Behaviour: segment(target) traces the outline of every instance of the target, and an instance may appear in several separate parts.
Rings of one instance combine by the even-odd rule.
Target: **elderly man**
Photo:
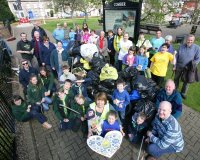
[[[198,45],[194,44],[195,38],[195,36],[194,35],[190,35],[187,37],[186,44],[181,44],[176,55],[176,64],[174,66],[173,70],[175,71],[175,75],[174,79],[176,87],[177,89],[179,86],[179,80],[182,74],[185,67],[192,61],[197,65],[200,61],[200,47]],[[189,85],[187,82],[184,82],[181,91],[181,95],[185,100],[186,96],[186,95]]]
[[[165,43],[169,44],[168,52],[174,54],[175,51],[172,44],[173,37],[171,35],[167,35],[165,38]],[[158,51],[161,51],[162,47],[160,47]]]
[[[146,159],[149,160],[155,160],[160,157],[164,154],[168,154],[182,151],[184,146],[183,136],[182,135],[181,128],[177,120],[171,115],[172,109],[170,102],[166,101],[162,101],[159,106],[158,113],[155,118],[153,122],[153,127],[152,131],[148,131],[147,133],[149,144],[147,150],[148,154],[149,154]]]
[[[59,23],[58,22],[57,27],[53,32],[52,35],[53,37],[56,41],[56,43],[60,41],[64,40],[64,31]]]
[[[156,107],[158,108],[161,102],[163,101],[167,101],[171,103],[172,107],[172,112],[171,114],[177,119],[181,116],[182,110],[182,98],[179,92],[175,90],[175,84],[173,80],[169,79],[169,81],[168,79],[165,85],[165,88],[160,90],[161,91],[157,94],[156,101]]]

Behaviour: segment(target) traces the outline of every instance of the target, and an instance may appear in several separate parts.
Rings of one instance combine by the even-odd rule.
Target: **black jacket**
[[[40,37],[42,40],[44,36],[48,36],[47,35],[44,29],[40,27],[39,27],[38,31],[34,26],[33,30],[32,28],[31,37],[34,38],[34,32],[37,31],[40,33]]]

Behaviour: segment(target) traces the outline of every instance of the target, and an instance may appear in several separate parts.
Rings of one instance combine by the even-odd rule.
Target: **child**
[[[69,37],[70,41],[75,41],[75,37],[76,33],[73,29],[74,28],[70,28]]]
[[[124,131],[123,133],[122,127],[117,120],[117,113],[114,111],[112,110],[108,112],[108,118],[106,121],[105,119],[102,125],[102,131],[101,136],[103,137],[105,136],[107,132],[115,130],[120,131],[124,137]]]
[[[86,112],[89,106],[89,104],[82,95],[79,94],[75,96],[74,101],[73,100],[70,104],[70,108],[72,108],[81,114],[74,113],[76,112],[71,112],[71,117],[73,113],[74,116],[72,117],[76,117],[72,120],[72,131],[77,132],[79,129],[81,125],[82,127],[82,131],[85,137],[86,134],[87,136],[87,130],[88,132],[86,117]]]
[[[86,101],[90,101],[92,100],[88,97],[87,90],[87,82],[89,82],[92,80],[89,78],[81,79],[83,78],[78,76],[76,81],[75,82],[75,83],[72,87],[73,94],[75,95],[79,94],[83,95],[86,100]]]
[[[82,45],[83,44],[87,44],[90,36],[88,29],[87,28],[83,30],[83,34],[81,38]]]
[[[65,81],[65,82],[63,86],[63,89],[67,99],[68,99],[68,103],[70,103],[73,98],[74,100],[74,94],[71,87],[72,85],[72,81],[68,79],[66,80]]]
[[[88,138],[93,135],[101,135],[102,129],[103,120],[100,118],[99,119],[97,115],[96,117],[95,111],[92,109],[88,109],[86,116],[88,124]]]
[[[113,32],[114,31],[110,30],[108,32],[107,42],[108,40],[108,46],[107,50],[110,57],[110,63],[113,67],[114,66],[115,60],[115,51],[113,43],[114,39]]]
[[[120,118],[123,124],[125,117],[126,106],[130,103],[130,98],[128,93],[125,89],[125,82],[121,80],[118,80],[117,83],[117,89],[114,90],[112,98],[115,110],[119,112]]]
[[[128,129],[129,135],[128,133],[129,139],[132,143],[137,143],[140,139],[141,141],[142,136],[144,135],[147,128],[147,123],[145,122],[146,118],[146,115],[142,112],[138,113],[135,113],[132,117],[132,123],[129,127],[128,125]]]
[[[136,65],[134,64],[135,60],[135,53],[136,51],[134,47],[130,47],[128,51],[128,54],[125,55],[123,59],[123,64],[124,64],[130,67]]]
[[[119,70],[120,72],[122,69],[122,62],[125,55],[128,54],[128,51],[131,46],[133,46],[133,45],[132,41],[128,40],[129,38],[129,37],[128,33],[125,33],[123,37],[123,39],[124,40],[120,41],[120,48],[118,56]]]
[[[100,37],[97,35],[96,36],[96,31],[95,30],[91,30],[91,34],[88,40],[88,43],[91,43],[96,44],[97,43],[97,39]]]
[[[57,118],[60,120],[59,129],[62,131],[69,129],[71,129],[70,110],[65,107],[67,106],[68,108],[68,99],[65,93],[64,94],[64,89],[62,88],[60,88],[55,96],[53,100],[53,110]]]
[[[38,80],[36,75],[32,75],[30,76],[30,80],[27,90],[27,98],[28,102],[32,105],[36,104],[37,105],[41,105],[42,103],[42,106],[44,110],[44,111],[48,111],[49,110],[49,106],[48,105],[53,102],[52,101],[49,97],[46,97],[50,94],[47,92],[45,92],[45,90],[44,86],[41,85],[43,84],[38,83]]]
[[[141,75],[145,75],[147,79],[148,78],[152,78],[150,76],[150,73],[148,71],[149,69],[147,68],[148,64],[148,58],[149,54],[150,53],[146,52],[146,50],[145,46],[141,46],[139,50],[139,52],[137,56],[136,57],[135,65],[137,69]]]
[[[75,81],[76,79],[75,75],[70,72],[70,67],[67,65],[63,65],[62,68],[63,73],[60,77],[59,81],[64,82],[65,82],[66,79],[68,79],[72,81]]]

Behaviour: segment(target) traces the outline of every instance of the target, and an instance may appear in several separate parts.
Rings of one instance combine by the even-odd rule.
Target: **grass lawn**
[[[192,85],[191,83],[187,94],[187,99],[182,101],[184,102],[183,103],[189,107],[200,112],[200,98],[197,97],[200,97],[200,90],[199,92],[200,87],[200,83],[193,83]],[[46,20],[46,24],[41,27],[43,27],[51,32],[56,28],[56,24],[59,23],[64,24],[62,23],[67,22],[69,27],[72,27],[73,25],[71,19],[58,19],[54,20]],[[98,22],[99,17],[90,18],[92,17],[90,17],[87,21],[87,23],[90,29],[96,29],[94,30],[102,29],[102,27]],[[171,78],[172,74],[172,65],[169,65],[169,66],[166,78],[164,79],[167,79]],[[75,21],[75,23],[80,25],[81,27],[84,20],[84,18],[76,18]],[[174,48],[177,49],[178,49],[179,44],[175,43],[173,43]],[[197,38],[195,43],[199,45],[200,45],[200,38]],[[152,39],[150,38],[154,35],[146,35],[147,40],[148,39]],[[180,91],[181,86],[182,88],[182,83],[180,83],[180,87],[179,89]],[[198,66],[199,72],[200,70],[200,63]]]
[[[44,24],[41,26],[51,32],[53,32],[53,31],[56,27],[57,23],[60,23],[61,25],[65,22],[69,23],[68,24],[69,29],[70,28],[72,27],[73,29],[73,24],[71,19],[55,19],[51,20],[46,20],[46,24]],[[101,18],[97,17],[89,17],[87,21],[87,23],[90,29],[100,30],[104,27],[101,25],[99,25],[98,20],[99,19]],[[75,18],[74,21],[75,19],[75,24],[79,24],[82,29],[82,25],[84,21],[84,18]]]

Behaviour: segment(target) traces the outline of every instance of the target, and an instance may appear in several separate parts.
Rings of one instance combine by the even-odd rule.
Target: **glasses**
[[[25,65],[29,63],[27,61],[26,63],[22,63],[22,65]]]

